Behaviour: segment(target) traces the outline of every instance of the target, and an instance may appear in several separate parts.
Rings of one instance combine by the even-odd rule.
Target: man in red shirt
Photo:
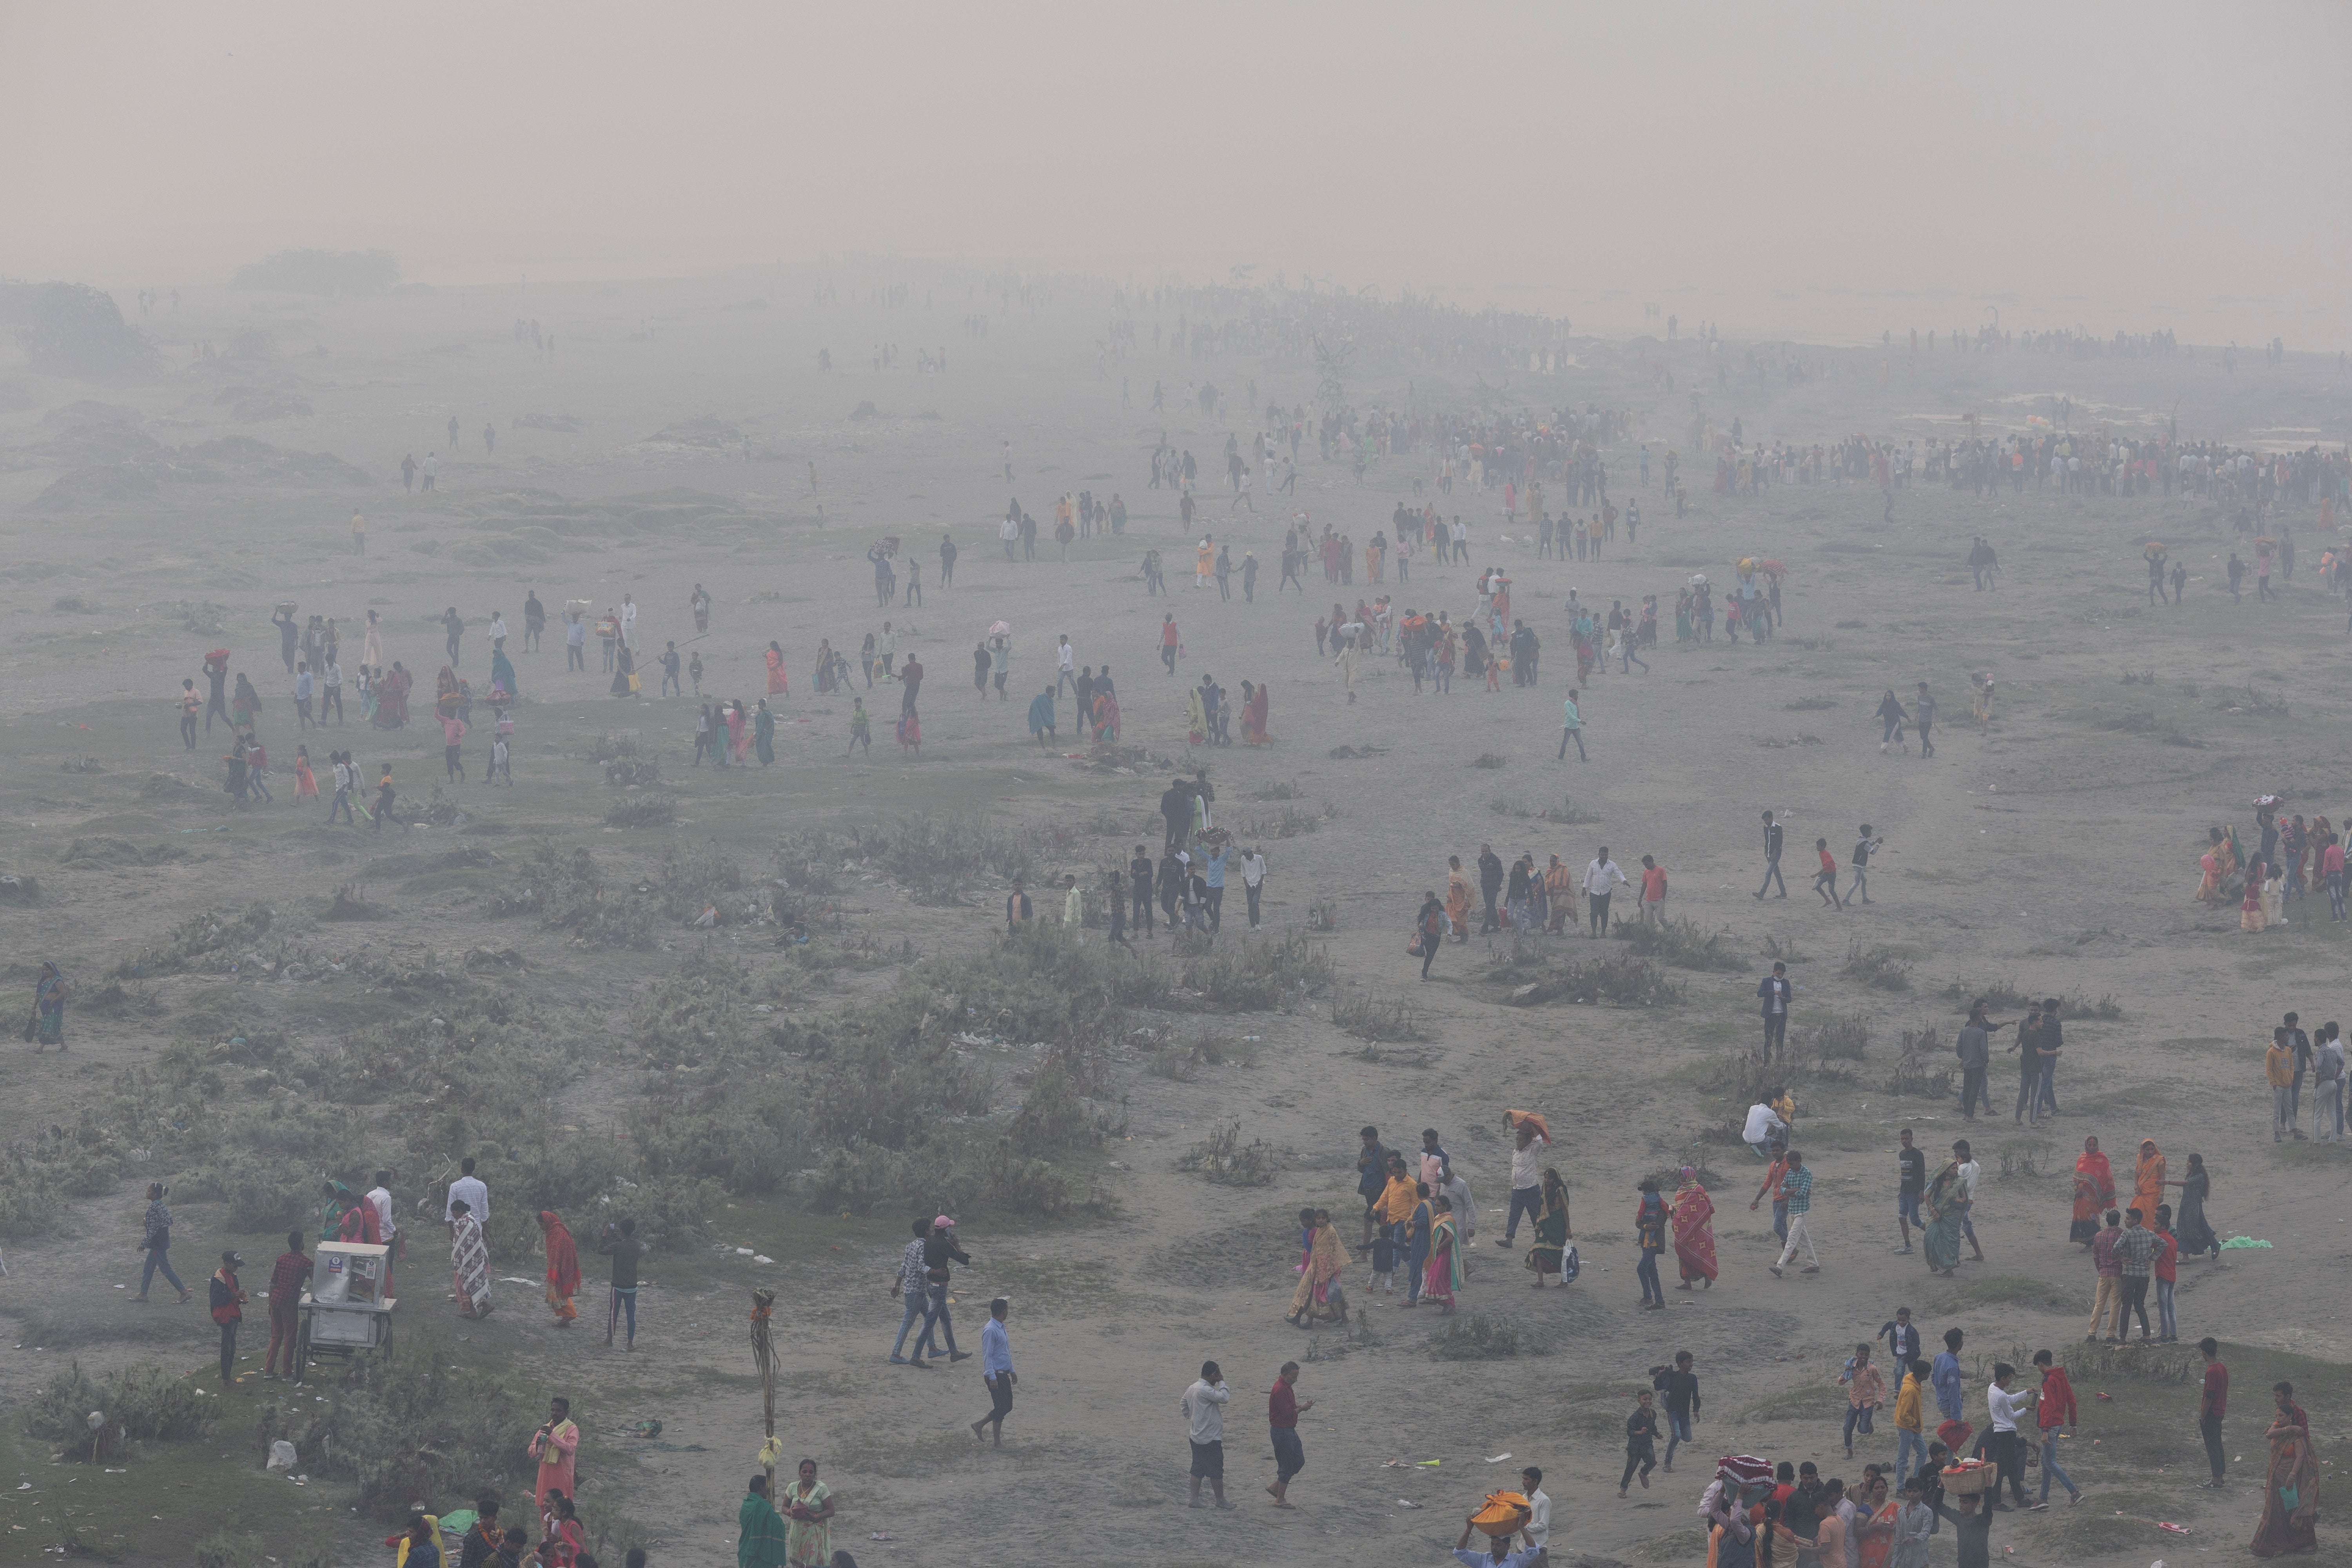
[[[1271,1437],[1277,1466],[1277,1479],[1265,1489],[1275,1500],[1274,1506],[1286,1510],[1294,1507],[1286,1500],[1286,1489],[1291,1479],[1305,1468],[1305,1455],[1297,1430],[1297,1415],[1313,1407],[1316,1402],[1312,1398],[1299,1399],[1295,1395],[1295,1384],[1299,1374],[1299,1364],[1294,1361],[1283,1363],[1276,1383],[1270,1391],[1268,1406]]]
[[[2206,1359],[2199,1408],[2199,1422],[2211,1472],[2211,1480],[2197,1484],[2201,1489],[2222,1489],[2224,1475],[2224,1452],[2221,1441],[2221,1426],[2226,1407],[2229,1376],[2227,1368],[2219,1358],[2217,1340],[2209,1336],[2199,1341],[2199,1348]]]
[[[1653,856],[1645,855],[1642,858],[1640,920],[1643,926],[1664,926],[1664,907],[1667,893],[1667,878],[1664,868],[1657,865]]]
[[[288,1249],[275,1263],[268,1293],[269,1337],[264,1373],[266,1380],[278,1380],[282,1348],[285,1375],[299,1379],[300,1369],[295,1358],[299,1322],[299,1300],[302,1287],[312,1272],[312,1260],[303,1251],[305,1237],[299,1229],[288,1233]]]
[[[2079,1501],[2082,1494],[2056,1459],[2058,1436],[2065,1427],[2076,1425],[2079,1418],[2074,1396],[2065,1369],[2055,1364],[2053,1352],[2038,1351],[2033,1359],[2042,1379],[2036,1411],[2041,1437],[2042,1484],[2037,1508],[2047,1506],[2051,1483],[2053,1479],[2065,1487],[2072,1501]]]

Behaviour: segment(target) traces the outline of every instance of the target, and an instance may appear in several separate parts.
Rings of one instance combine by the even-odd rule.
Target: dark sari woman
[[[1536,1275],[1534,1288],[1542,1289],[1547,1279],[1560,1277],[1566,1245],[1571,1235],[1569,1200],[1565,1186],[1555,1169],[1546,1169],[1542,1183],[1542,1206],[1534,1224],[1534,1238],[1524,1266]]]
[[[2218,1258],[2221,1245],[2204,1213],[2204,1205],[2211,1191],[2211,1182],[2200,1152],[2191,1152],[2188,1158],[2188,1173],[2182,1182],[2163,1184],[2182,1188],[2177,1226],[2181,1258],[2191,1258],[2210,1253]]]
[[[490,663],[490,675],[493,687],[502,689],[509,701],[518,695],[515,667],[501,649],[493,653]]]
[[[66,1048],[63,1037],[65,990],[60,971],[53,962],[43,962],[36,984],[33,1037],[37,1044],[37,1055],[52,1043],[62,1050]]]
[[[637,689],[633,651],[624,641],[617,649],[614,677],[609,690],[612,696],[625,698]]]
[[[774,740],[777,719],[762,698],[758,703],[754,715],[754,749],[762,766],[772,765],[775,761]]]

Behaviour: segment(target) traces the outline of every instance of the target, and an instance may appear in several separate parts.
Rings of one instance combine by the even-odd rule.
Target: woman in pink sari
[[[743,705],[738,700],[730,703],[727,715],[727,722],[730,737],[730,754],[736,765],[744,765],[747,753],[749,734],[746,714]]]
[[[784,659],[778,643],[772,641],[764,656],[768,673],[768,694],[789,694],[788,678],[784,667]]]
[[[1704,1280],[1709,1289],[1718,1271],[1711,1223],[1715,1206],[1692,1168],[1685,1166],[1681,1169],[1681,1183],[1672,1208],[1673,1239],[1681,1278],[1677,1289],[1692,1290],[1694,1279]]]

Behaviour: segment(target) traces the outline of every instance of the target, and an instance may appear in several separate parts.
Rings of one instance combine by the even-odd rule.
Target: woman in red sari
[[[541,1211],[537,1217],[542,1228],[546,1260],[546,1300],[555,1314],[559,1327],[569,1327],[579,1314],[572,1300],[580,1289],[581,1276],[575,1241],[561,1218],[553,1211]]]
[[[2085,1138],[2084,1151],[2075,1163],[2070,1240],[2087,1247],[2096,1238],[2104,1212],[2115,1205],[2116,1194],[2110,1161],[2101,1151],[2095,1136]]]
[[[749,733],[745,710],[740,700],[735,700],[728,707],[726,719],[729,734],[730,756],[735,765],[744,765],[747,752]]]
[[[1673,1237],[1681,1279],[1678,1289],[1692,1290],[1694,1279],[1704,1280],[1709,1289],[1718,1271],[1711,1223],[1715,1205],[1691,1167],[1685,1166],[1681,1169],[1681,1183],[1672,1208]]]
[[[1270,687],[1265,683],[1258,683],[1255,689],[1255,694],[1245,702],[1243,723],[1245,739],[1254,736],[1255,743],[1265,744],[1271,741],[1267,721],[1270,707]]]
[[[788,679],[784,667],[784,659],[778,643],[772,640],[764,657],[768,672],[768,694],[789,694]]]

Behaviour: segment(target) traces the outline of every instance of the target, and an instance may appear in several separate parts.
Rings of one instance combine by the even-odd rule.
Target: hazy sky
[[[1563,310],[1601,325],[1649,300],[1738,323],[1969,326],[1995,295],[2017,316],[2116,326],[2263,320],[2301,346],[2352,335],[2339,296],[2352,235],[2341,166],[2352,118],[2338,74],[2352,48],[2352,7],[2340,4],[1611,5],[1022,5],[437,4],[370,6],[247,0],[0,0],[0,275],[79,278],[114,287],[221,281],[240,264],[281,247],[390,248],[423,281],[645,275],[862,251],[1150,279],[1221,277],[1233,264]]]

